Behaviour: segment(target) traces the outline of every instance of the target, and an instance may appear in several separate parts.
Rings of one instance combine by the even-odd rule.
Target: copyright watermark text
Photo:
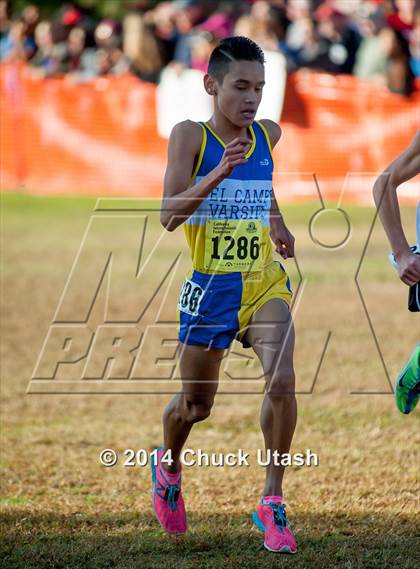
[[[237,449],[232,452],[206,452],[201,449],[196,450],[188,448],[181,451],[180,460],[181,464],[187,467],[197,466],[230,467],[248,467],[253,463],[263,466],[293,466],[297,467],[306,466],[319,466],[319,456],[309,449],[299,453],[281,453],[276,450],[258,448],[254,453],[246,452],[242,449]],[[102,450],[99,456],[100,461],[103,466],[110,467],[115,466],[121,458],[123,467],[147,466],[153,462],[156,466],[157,449],[150,451],[143,449],[126,449],[119,453],[112,449],[107,448]],[[171,451],[167,450],[159,460],[166,466],[170,466],[173,462]]]

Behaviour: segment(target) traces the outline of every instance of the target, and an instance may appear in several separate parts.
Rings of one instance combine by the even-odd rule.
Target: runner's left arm
[[[294,247],[295,239],[294,237],[287,227],[281,214],[278,205],[273,188],[272,191],[270,214],[270,236],[276,247],[276,251],[285,259],[289,257],[294,257]],[[282,132],[280,126],[273,121],[265,119],[260,121],[266,129],[270,140],[271,149],[273,149],[280,139]]]
[[[373,195],[381,222],[384,228],[397,262],[399,275],[402,281],[408,285],[412,285],[420,281],[420,257],[411,252],[402,226],[397,191],[400,185],[420,173],[420,132],[418,132],[407,149],[392,162],[377,179],[373,188]]]

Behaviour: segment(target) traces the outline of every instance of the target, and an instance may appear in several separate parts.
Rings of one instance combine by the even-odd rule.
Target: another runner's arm
[[[162,224],[168,231],[172,231],[181,224],[197,209],[202,201],[225,177],[229,176],[235,166],[246,162],[245,155],[250,146],[249,141],[244,138],[236,138],[227,145],[220,163],[197,184],[190,186],[195,159],[198,155],[201,147],[202,135],[202,128],[196,123],[188,120],[177,124],[171,132],[168,148],[168,161],[164,181],[164,193],[162,203],[160,220]]]
[[[394,160],[377,179],[373,188],[373,194],[378,213],[399,266],[400,277],[407,284],[414,284],[419,275],[418,266],[419,262],[411,252],[402,226],[397,191],[400,185],[420,173],[420,132],[418,132],[407,149]]]
[[[398,186],[410,179],[420,172],[420,133],[419,131],[407,149],[392,162],[377,179],[373,188],[373,194],[380,218],[393,251],[397,258],[402,254],[409,251],[409,246],[402,227],[397,192]]]

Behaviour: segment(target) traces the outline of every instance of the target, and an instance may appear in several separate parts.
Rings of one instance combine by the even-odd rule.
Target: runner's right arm
[[[420,173],[420,132],[418,132],[407,149],[392,162],[379,177],[374,184],[373,193],[379,216],[383,225],[398,265],[398,270],[401,280],[406,284],[410,286],[420,281],[420,256],[413,254],[410,249],[402,227],[399,204],[397,194],[397,187]]]
[[[251,146],[246,138],[240,137],[236,138],[227,144],[222,159],[218,165],[194,186],[190,186],[194,166],[194,162],[200,151],[202,138],[202,127],[192,121],[186,120],[176,125],[170,134],[168,149],[168,161],[164,181],[164,193],[162,202],[160,219],[162,224],[168,231],[172,231],[181,224],[197,209],[202,201],[225,177],[229,176],[235,166],[246,162],[245,155]]]

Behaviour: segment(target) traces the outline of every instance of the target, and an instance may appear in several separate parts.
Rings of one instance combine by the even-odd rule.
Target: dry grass
[[[373,215],[372,208],[347,208],[354,228],[350,242],[338,251],[323,251],[308,238],[307,222],[317,205],[284,207],[284,214],[297,238],[299,264],[307,283],[296,303],[296,367],[299,392],[310,392],[327,334],[333,332],[313,393],[299,394],[299,421],[292,449],[293,453],[309,448],[320,456],[319,467],[288,469],[285,488],[289,515],[299,543],[299,554],[289,559],[264,551],[260,533],[250,525],[250,515],[262,490],[264,471],[252,459],[250,468],[184,468],[184,492],[189,518],[190,532],[177,543],[163,534],[151,512],[149,468],[106,467],[99,466],[98,453],[108,446],[120,452],[127,448],[150,450],[162,442],[161,416],[170,394],[83,395],[26,395],[25,391],[95,202],[87,199],[50,199],[3,195],[3,273],[1,515],[2,546],[0,566],[7,568],[221,568],[265,568],[291,566],[302,569],[415,568],[419,562],[417,485],[418,413],[404,418],[397,410],[355,286],[354,276]],[[407,357],[418,335],[418,319],[406,311],[406,292],[386,260],[387,244],[379,227],[374,230],[359,279],[389,374],[393,378]],[[212,451],[244,449],[253,456],[263,442],[258,423],[262,386],[260,381],[231,383],[223,373],[220,391],[237,391],[218,395],[210,419],[194,427],[187,447]],[[126,282],[131,257],[125,256],[117,279],[118,297],[113,308],[118,313],[144,299],[172,256],[183,247],[182,230],[176,231],[153,262],[155,268],[149,282],[135,291]],[[162,320],[172,319],[175,294],[189,261],[184,254],[171,287],[168,305],[163,307]],[[130,224],[122,222],[115,238],[120,251],[132,246]],[[342,229],[336,216],[318,228],[330,240]],[[89,293],[89,280],[80,281],[76,296],[82,302]],[[413,209],[404,209],[404,221],[413,225]],[[93,242],[99,252],[106,238],[105,233]],[[289,261],[293,284],[297,288],[297,272]],[[235,352],[249,356],[252,352],[235,345]],[[351,393],[359,391],[385,392],[375,395]],[[146,363],[153,372],[153,352]],[[258,366],[250,367],[251,377],[258,374]],[[238,361],[229,364],[232,369],[242,369]],[[94,247],[87,257],[95,264]],[[158,226],[152,219],[151,228],[158,235]],[[174,392],[179,384],[173,381],[168,384]],[[153,322],[153,314],[147,314],[144,322]],[[152,237],[145,248],[149,251],[155,241]],[[255,394],[243,394],[251,386]]]

